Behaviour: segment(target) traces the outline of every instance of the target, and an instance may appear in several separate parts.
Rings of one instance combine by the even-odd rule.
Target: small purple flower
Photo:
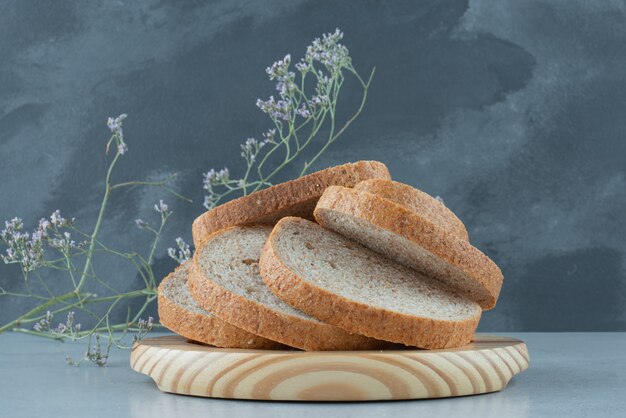
[[[7,247],[4,254],[0,254],[0,257],[5,264],[19,263],[24,271],[31,271],[41,266],[44,260],[43,247],[43,241],[47,236],[46,230],[39,227],[31,234],[23,231],[23,223],[21,219],[16,217],[9,221],[5,221],[5,228],[0,233],[0,239],[5,243]]]
[[[212,169],[207,172],[203,174],[203,188],[211,193],[212,190],[212,186],[225,183],[229,180],[229,171],[226,167],[218,171]]]
[[[50,222],[53,226],[58,227],[66,227],[70,225],[70,222],[65,218],[61,216],[60,210],[56,209],[51,215],[50,218]]]
[[[256,105],[265,113],[274,119],[279,120],[289,121],[291,118],[291,112],[292,106],[291,101],[284,100],[280,100],[276,101],[272,95],[266,102],[261,99],[257,99]]]
[[[321,107],[328,105],[330,101],[329,100],[328,96],[322,95],[318,96],[313,96],[311,99],[311,103],[316,106],[323,106]]]
[[[274,140],[275,135],[276,133],[276,129],[269,129],[269,130],[262,134],[264,140],[263,142],[267,144],[268,143],[275,143]]]
[[[295,64],[296,69],[302,73],[305,73],[310,71],[311,69],[311,65],[304,61],[302,61],[300,62]]]
[[[23,227],[23,223],[21,218],[15,217],[9,221],[5,221],[5,228],[2,232],[3,236],[5,234],[11,234],[15,232],[16,231],[20,231]]]
[[[51,226],[51,223],[45,218],[41,218],[39,221],[38,226],[38,230],[43,231],[41,232],[45,233],[47,229]]]
[[[249,164],[253,162],[260,151],[269,141],[266,139],[260,142],[253,138],[248,138],[245,143],[241,145],[242,152],[241,155]]]
[[[143,229],[147,228],[149,225],[148,223],[141,219],[136,219],[135,222],[138,228]]]
[[[291,62],[291,55],[287,54],[282,60],[277,61],[270,66],[266,69],[266,73],[270,76],[270,80],[279,79],[284,76],[288,72],[288,68]]]
[[[74,240],[71,239],[71,235],[67,232],[63,232],[62,234],[58,234],[53,238],[49,239],[49,244],[51,247],[59,249],[63,251],[68,251],[72,248],[76,248],[76,244]]]
[[[138,327],[140,330],[144,330],[149,331],[152,329],[153,325],[153,317],[149,316],[148,319],[149,320],[139,319],[138,322]]]
[[[124,142],[120,142],[118,146],[118,152],[120,155],[124,155],[128,150],[128,147],[126,143]]]
[[[141,340],[145,335],[151,331],[153,327],[154,321],[153,317],[149,316],[148,319],[149,320],[139,319],[137,325],[138,330],[137,334],[133,335],[133,342],[137,342]]]
[[[321,39],[317,37],[307,49],[305,56],[305,61],[311,65],[314,61],[319,62],[326,67],[331,74],[335,74],[341,71],[343,67],[349,66],[351,62],[348,49],[339,42],[345,35],[337,28],[334,33],[328,33],[323,35]]]
[[[167,249],[167,252],[170,257],[175,260],[180,264],[181,264],[190,259],[191,255],[190,247],[181,237],[177,237],[175,241],[177,246],[177,249],[171,247]]]
[[[106,366],[108,359],[108,347],[105,353],[102,352],[100,341],[100,335],[96,333],[95,336],[95,344],[89,348],[84,357],[89,361],[101,367]],[[68,363],[72,364],[74,362],[70,359]],[[109,345],[110,348],[110,342]]]
[[[122,128],[123,122],[127,117],[127,115],[126,114],[122,114],[115,118],[109,117],[107,121],[107,125],[111,131],[113,135],[118,135],[122,140],[123,136],[123,132]]]
[[[167,214],[169,210],[168,206],[163,200],[159,200],[158,204],[155,204],[154,206],[154,210],[162,214]]]
[[[298,115],[306,119],[307,117],[308,119],[311,115],[311,112],[308,110],[304,104],[302,104],[302,105],[296,112]]]
[[[67,319],[65,323],[60,322],[55,329],[49,331],[59,334],[65,334],[72,338],[77,337],[77,333],[81,330],[81,324],[74,324],[74,320],[75,312],[70,310],[67,314]]]
[[[127,114],[122,114],[115,118],[109,117],[107,121],[107,125],[112,133],[116,138],[118,154],[123,156],[128,150],[128,145],[124,142],[123,127],[123,121],[127,118]]]
[[[43,318],[39,321],[33,325],[33,329],[38,332],[49,332],[50,330],[50,325],[53,318],[53,314],[49,311],[47,311],[46,314],[45,318]]]
[[[251,149],[256,147],[260,145],[259,144],[258,141],[254,138],[247,138],[246,142],[240,146],[244,149]]]

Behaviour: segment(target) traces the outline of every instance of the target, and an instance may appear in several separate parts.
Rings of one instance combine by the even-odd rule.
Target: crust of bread
[[[461,220],[449,209],[441,202],[427,194],[409,185],[394,181],[385,179],[368,179],[357,184],[354,189],[358,191],[367,192],[390,200],[419,214],[433,223],[447,230],[462,240],[468,241],[469,237],[465,226]]]
[[[260,261],[260,271],[265,282],[274,293],[293,306],[312,316],[350,332],[357,333],[379,339],[421,348],[436,349],[462,346],[470,343],[481,316],[463,321],[437,320],[412,316],[375,307],[337,295],[308,282],[288,268],[276,252],[274,246],[274,237],[281,233],[284,222],[278,222],[263,249]]]
[[[172,331],[186,338],[202,343],[224,348],[265,349],[285,349],[286,347],[279,343],[253,334],[229,324],[213,315],[207,315],[187,310],[174,302],[164,295],[164,288],[167,282],[173,279],[175,272],[171,272],[159,285],[158,294],[158,310],[160,323]]]
[[[389,343],[350,333],[342,329],[329,324],[297,317],[283,313],[234,293],[218,285],[205,275],[200,266],[198,259],[203,250],[197,250],[190,268],[189,287],[192,296],[200,306],[225,321],[249,332],[284,344],[293,347],[308,351],[345,350],[370,350],[388,347]],[[236,227],[232,227],[215,232],[203,242],[202,246],[209,245],[212,239]]]
[[[262,223],[273,224],[285,216],[297,216],[313,220],[313,211],[319,198],[328,186],[337,185],[352,187],[361,181],[372,178],[390,179],[389,171],[384,164],[376,161],[359,161],[354,163],[346,164],[321,170],[288,182],[278,184],[231,201],[214,208],[200,216],[192,224],[192,234],[194,243],[197,248],[213,232],[236,225],[257,224]]]
[[[415,212],[392,201],[373,194],[338,186],[330,186],[324,193],[318,202],[315,212],[316,221],[324,227],[323,210],[334,211],[361,219],[376,227],[380,228],[404,238],[461,271],[479,291],[470,294],[465,286],[455,289],[474,300],[485,310],[492,309],[495,305],[502,286],[503,276],[497,265],[489,258],[467,241],[460,239],[448,231],[428,221]],[[419,266],[407,264],[408,266],[416,269],[429,276],[445,282],[446,278],[445,272],[431,271],[421,271]]]

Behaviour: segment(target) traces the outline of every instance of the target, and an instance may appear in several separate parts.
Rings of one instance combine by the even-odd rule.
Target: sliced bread
[[[300,218],[288,217],[278,222],[264,248],[260,261],[261,274],[266,284],[279,296],[293,306],[315,317],[348,331],[407,345],[430,349],[462,346],[470,342],[481,316],[480,305],[456,293],[447,285],[424,276],[412,269],[398,265],[393,261],[317,224]]]
[[[189,286],[194,299],[205,309],[224,320],[251,333],[304,350],[340,350],[373,349],[381,348],[385,343],[359,335],[354,335],[339,328],[322,322],[292,307],[276,296],[265,284],[259,274],[259,259],[262,248],[272,230],[271,226],[244,226],[230,228],[216,232],[208,238],[195,253],[190,275]]]
[[[415,212],[430,222],[447,230],[459,238],[468,241],[469,239],[465,226],[457,216],[440,201],[421,191],[409,185],[394,181],[385,179],[370,179],[358,183],[354,188],[354,190],[371,193],[390,200]]]
[[[362,244],[394,260],[448,284],[478,303],[485,310],[492,309],[495,305],[501,289],[503,278],[501,271],[494,262],[467,241],[436,225],[420,214],[388,199],[369,193],[338,186],[330,186],[324,193],[318,202],[314,213],[318,223],[323,226]]]
[[[277,349],[286,348],[282,344],[260,337],[229,324],[223,321],[201,308],[190,295],[187,285],[191,262],[189,261],[181,265],[161,282],[158,289],[158,311],[161,324],[176,333],[192,340],[219,347],[228,348],[269,349]]]
[[[346,164],[318,171],[288,182],[278,184],[231,201],[214,208],[200,216],[193,222],[192,229],[194,244],[198,247],[203,240],[214,232],[231,226],[266,223],[273,224],[285,216],[298,216],[313,220],[313,211],[319,198],[327,187],[331,185],[337,185],[352,187],[363,180],[373,178],[390,179],[389,171],[384,164],[376,161],[359,161],[355,163]]]

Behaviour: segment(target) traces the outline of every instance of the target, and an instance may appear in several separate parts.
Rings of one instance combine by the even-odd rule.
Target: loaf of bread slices
[[[164,279],[159,288],[159,313],[162,323],[173,331],[193,340],[221,347],[268,349],[279,349],[287,346],[304,350],[381,350],[403,345],[428,349],[459,347],[471,341],[483,311],[495,307],[502,283],[502,273],[492,261],[470,243],[467,230],[459,218],[440,201],[408,185],[392,181],[385,165],[375,161],[361,161],[327,169],[244,196],[210,210],[194,220],[192,230],[196,251],[194,257]]]

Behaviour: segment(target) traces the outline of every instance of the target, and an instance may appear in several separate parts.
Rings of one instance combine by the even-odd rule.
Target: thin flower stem
[[[159,187],[176,197],[182,200],[184,200],[190,203],[194,201],[187,197],[180,194],[166,185],[169,179],[165,181],[152,182],[144,181],[132,181],[120,183],[111,186],[111,191],[119,188],[137,186],[152,186]],[[174,175],[170,176],[170,179],[175,177],[175,173]]]
[[[55,297],[54,294],[49,288],[43,279],[40,275],[38,271],[34,271],[33,273],[41,285],[48,294],[50,299]]]
[[[70,277],[72,283],[77,292],[78,292],[77,287],[77,283],[74,276],[73,271],[74,267],[72,264],[68,255],[64,253],[64,255],[66,266],[68,270],[68,273]]]
[[[29,329],[21,328],[13,328],[12,331],[31,335],[47,338],[55,340],[62,342],[64,341],[65,337],[58,335],[40,332],[34,331]]]
[[[335,135],[331,135],[329,139],[326,143],[310,161],[306,163],[303,169],[300,174],[300,176],[304,175],[311,166],[337,138],[353,123],[355,119],[359,116],[363,109],[367,98],[369,87],[375,73],[375,68],[373,68],[368,79],[367,83],[363,83],[362,79],[358,75],[355,70],[353,72],[359,79],[363,85],[364,90],[363,91],[362,99],[359,107],[355,114],[351,117]],[[334,123],[333,126],[331,129],[334,129]]]
[[[47,310],[56,304],[76,297],[76,294],[73,290],[62,295],[57,296],[53,299],[34,308],[22,315],[16,319],[0,327],[0,334],[8,330],[12,329],[20,324],[22,320],[27,318],[31,316]]]
[[[79,283],[76,287],[76,291],[80,291],[85,282],[87,273],[90,269],[91,265],[97,237],[101,227],[108,201],[110,192],[111,191],[110,184],[111,175],[116,164],[120,156],[119,150],[118,150],[107,171],[105,182],[105,190],[101,205],[94,229],[91,235],[87,257]]]
[[[242,191],[243,189],[243,195],[247,195],[247,184],[249,175],[253,164],[251,163],[253,162],[248,161],[246,171],[243,180]]]
[[[91,276],[92,279],[106,289],[114,293],[119,293],[121,292],[117,289],[113,287],[99,277],[92,274]]]
[[[34,298],[44,300],[48,300],[48,298],[39,295],[22,293],[9,292],[3,289],[0,289],[0,296],[5,296],[3,295],[17,297]]]
[[[152,263],[154,254],[161,234],[164,227],[169,216],[170,215],[163,214],[162,212],[161,217],[161,222],[158,231],[155,231],[155,238],[153,241],[146,265],[147,264],[149,267]]]
[[[262,184],[262,182],[264,178],[262,174],[262,170],[264,165],[271,155],[280,147],[283,142],[282,142],[275,144],[266,154],[261,161],[257,166],[257,172],[258,176]],[[258,190],[258,187],[253,190],[255,191]]]
[[[85,303],[90,303],[90,304],[103,302],[112,301],[120,299],[137,297],[150,295],[149,296],[156,295],[156,290],[140,289],[142,290],[138,290],[121,293],[115,295],[100,297],[91,298],[86,300]]]
[[[92,313],[88,309],[79,307],[78,302],[72,304],[68,304],[60,308],[49,311],[54,315],[66,312],[74,308],[80,309],[88,313]],[[44,314],[22,320],[21,323],[23,324],[37,322],[44,318],[46,318],[47,314]]]
[[[287,165],[292,162],[295,158],[299,156],[299,152],[294,154],[291,158],[287,158],[272,171],[268,176],[263,178],[259,184],[254,190],[255,191],[259,190],[262,186],[270,180]],[[319,123],[302,147],[299,149],[301,150],[305,148],[314,137],[317,132],[322,125],[323,121]],[[327,111],[324,111],[324,118]]]

